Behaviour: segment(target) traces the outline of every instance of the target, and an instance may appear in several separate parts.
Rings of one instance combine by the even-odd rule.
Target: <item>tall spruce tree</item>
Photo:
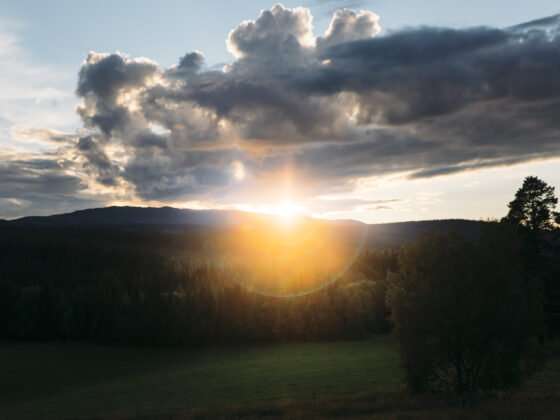
[[[509,214],[502,220],[509,223],[526,226],[532,231],[549,230],[553,228],[555,223],[560,222],[560,213],[555,211],[558,200],[554,193],[555,188],[537,177],[530,176],[525,178],[523,184],[516,193],[514,200],[508,204],[509,210]]]

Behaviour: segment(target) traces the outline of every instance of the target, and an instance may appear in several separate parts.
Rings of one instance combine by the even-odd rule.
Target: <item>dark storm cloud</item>
[[[122,175],[124,179],[136,186],[137,192],[141,197],[154,200],[172,199],[190,196],[204,197],[230,185],[232,181],[230,163],[234,161],[239,153],[235,150],[223,150],[191,151],[187,153],[178,153],[170,154],[158,149],[144,149],[135,154],[124,170]]]
[[[96,201],[82,198],[78,194],[87,188],[79,178],[66,174],[63,167],[57,161],[43,158],[34,158],[11,160],[6,156],[1,156],[0,169],[0,218],[10,218],[25,215],[41,214],[56,211],[63,211],[92,205]]]
[[[211,83],[190,86],[182,92],[185,96],[174,96],[179,101],[188,100],[210,110],[220,119],[226,119],[234,123],[242,136],[257,141],[281,144],[320,141],[330,137],[341,137],[335,124],[340,118],[339,109],[324,98],[310,96],[299,92],[293,87],[272,78],[266,80],[225,75],[221,80],[215,80]],[[345,129],[344,135],[349,135]]]
[[[137,146],[141,148],[146,147],[154,147],[163,149],[166,148],[166,137],[162,135],[159,135],[150,131],[142,133],[137,136]]]
[[[508,98],[519,102],[557,97],[560,95],[560,79],[556,76],[560,62],[560,38],[549,39],[546,34],[539,32],[528,35],[518,35],[499,30],[480,28],[464,30],[429,28],[420,28],[365,41],[358,41],[335,46],[322,55],[332,63],[318,72],[306,74],[299,86],[313,94],[334,94],[345,91],[363,93],[361,102],[364,116],[374,114],[382,117],[385,122],[392,124],[408,123],[423,118],[449,114],[468,104],[502,98]],[[388,95],[388,100],[380,101],[376,95],[370,101],[366,92]]]
[[[294,158],[296,166],[310,177],[320,179],[327,183],[333,179],[346,180],[360,177],[364,174],[377,175],[398,172],[412,172],[411,178],[439,176],[470,170],[511,165],[531,160],[550,158],[559,154],[560,126],[555,118],[560,107],[560,101],[535,101],[521,106],[510,101],[504,100],[474,105],[435,121],[419,121],[411,131],[404,128],[379,130],[364,135],[372,138],[359,142],[333,143],[316,148],[308,147],[300,149]]]
[[[375,132],[375,139],[344,143],[345,142],[333,143],[316,147],[310,147],[299,150],[293,157],[294,165],[308,178],[320,180],[322,184],[329,184],[335,180],[344,181],[361,177],[365,175],[383,175],[388,173],[410,171],[423,164],[427,158],[437,154],[438,144],[427,140],[420,140],[414,136],[398,135],[390,131],[381,132]]]
[[[256,20],[244,22],[230,32],[226,43],[236,59],[222,71],[205,69],[202,53],[186,53],[171,69],[163,69],[147,59],[135,59],[119,54],[90,54],[79,74],[78,95],[83,99],[79,111],[86,127],[93,130],[90,140],[78,143],[77,150],[102,185],[130,184],[140,198],[158,199],[207,196],[231,186],[230,164],[241,161],[257,177],[276,171],[288,160],[297,172],[330,190],[359,177],[409,171],[412,177],[427,177],[486,167],[507,165],[538,158],[560,156],[560,76],[560,19],[553,17],[503,30],[488,28],[454,29],[423,27],[380,35],[379,17],[370,12],[337,11],[324,35],[316,37],[312,31],[310,11],[303,8],[289,9],[279,5],[263,12]],[[127,157],[115,163],[110,149],[119,146]]]
[[[20,197],[38,192],[42,194],[72,194],[84,187],[78,178],[62,174],[58,165],[54,162],[50,162],[43,159],[33,159],[31,160],[23,160],[4,162],[0,163],[0,177],[2,180],[0,194],[3,198]]]
[[[435,167],[414,172],[408,176],[411,179],[430,178],[431,177],[448,175],[456,173],[484,168],[504,166],[520,163],[526,160],[526,156],[525,158],[495,159],[477,162],[470,164],[461,164],[450,166]],[[535,155],[534,158],[543,157],[546,157],[542,155]]]
[[[90,53],[81,69],[79,73],[77,91],[78,95],[84,97],[90,95],[94,95],[98,98],[107,99],[114,99],[117,94],[123,89],[141,86],[145,83],[146,79],[158,71],[157,65],[150,61],[146,60],[129,60],[119,54],[105,54]]]

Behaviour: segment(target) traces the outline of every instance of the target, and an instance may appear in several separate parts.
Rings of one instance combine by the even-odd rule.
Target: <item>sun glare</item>
[[[293,224],[294,222],[304,214],[304,208],[296,203],[290,201],[286,201],[279,204],[273,209],[272,213],[277,216],[278,220],[284,224],[289,225]]]
[[[237,181],[242,181],[244,180],[246,176],[246,172],[245,167],[242,162],[238,161],[234,161],[232,164],[232,172],[233,178]]]

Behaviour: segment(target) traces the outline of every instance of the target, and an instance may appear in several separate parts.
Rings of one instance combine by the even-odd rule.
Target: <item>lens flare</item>
[[[291,201],[275,206],[275,212],[259,216],[240,226],[234,227],[232,233],[224,238],[224,246],[232,272],[236,273],[235,278],[242,286],[258,294],[281,298],[290,298],[308,295],[324,288],[343,277],[363,250],[368,229],[363,225],[335,224],[302,216],[302,208]]]

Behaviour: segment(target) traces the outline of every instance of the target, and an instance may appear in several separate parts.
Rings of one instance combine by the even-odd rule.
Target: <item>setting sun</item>
[[[277,217],[279,221],[283,223],[288,225],[293,224],[296,220],[304,215],[305,209],[304,207],[294,202],[290,201],[285,201],[278,204],[278,205],[271,209],[271,213]]]

